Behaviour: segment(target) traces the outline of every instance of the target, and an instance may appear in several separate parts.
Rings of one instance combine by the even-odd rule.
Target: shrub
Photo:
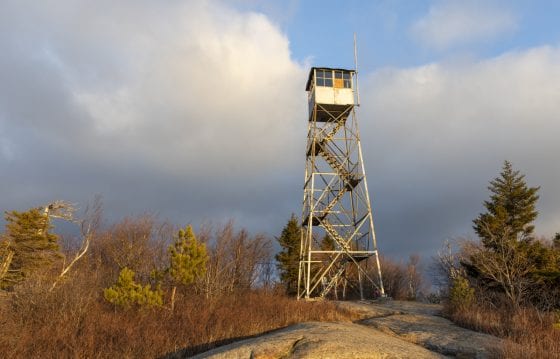
[[[461,276],[457,276],[452,282],[451,286],[449,290],[449,303],[451,307],[455,310],[459,309],[463,309],[470,306],[474,303],[475,297],[475,290],[470,285],[467,279]]]
[[[135,283],[133,271],[125,267],[121,271],[116,284],[108,288],[104,289],[104,298],[109,302],[117,306],[125,309],[129,309],[135,304],[141,307],[146,307],[163,306],[163,293],[159,286],[153,291],[150,284],[143,286],[140,284]]]

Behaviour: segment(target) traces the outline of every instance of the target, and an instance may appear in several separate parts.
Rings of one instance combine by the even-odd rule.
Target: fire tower
[[[298,282],[298,298],[338,296],[338,288],[342,287],[344,297],[348,286],[358,292],[364,298],[364,279],[373,285],[381,296],[385,295],[382,281],[372,214],[363,160],[355,108],[358,104],[357,75],[355,70],[333,68],[313,67],[310,71],[306,87],[309,109],[303,206],[301,223],[302,227]]]

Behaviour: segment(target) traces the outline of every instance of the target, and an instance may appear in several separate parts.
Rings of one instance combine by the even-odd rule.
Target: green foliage
[[[60,256],[58,242],[58,236],[48,232],[51,227],[46,216],[39,209],[35,208],[24,212],[15,211],[7,212],[5,216],[6,222],[6,230],[4,235],[0,242],[0,270],[0,288],[4,289],[12,287],[21,282],[32,274],[48,269],[53,262]]]
[[[556,272],[558,272],[559,268],[558,266],[560,258],[560,252],[552,246],[539,241],[528,244],[521,244],[518,250],[522,251],[528,261],[532,264],[535,269],[534,273],[538,276],[541,274],[547,275],[546,273],[550,274]]]
[[[169,273],[174,282],[186,285],[193,283],[198,278],[202,276],[206,273],[206,265],[208,258],[205,243],[199,243],[190,225],[183,229],[179,230],[175,241],[168,249],[170,264]]]
[[[540,187],[528,187],[525,181],[525,176],[513,170],[511,163],[505,161],[500,177],[496,178],[490,182],[490,186],[488,188],[491,192],[490,200],[483,203],[487,211],[479,215],[474,221],[474,229],[486,247],[491,247],[495,248],[495,241],[496,237],[501,237],[506,231],[510,240],[529,240],[534,230],[532,223],[536,218],[538,214],[535,207],[537,201],[539,197],[537,193]]]
[[[124,309],[129,309],[134,305],[141,307],[154,307],[163,305],[163,293],[159,286],[153,291],[150,284],[143,286],[134,281],[135,273],[126,267],[121,270],[116,284],[108,288],[104,289],[104,298],[109,302]]]
[[[449,291],[449,300],[451,307],[455,310],[467,307],[473,304],[475,299],[475,290],[470,286],[469,282],[465,277],[461,276],[457,276],[452,282]]]
[[[473,278],[477,279],[483,287],[493,292],[504,293],[510,304],[516,307],[527,299],[523,296],[531,286],[531,277],[536,268],[536,253],[538,249],[533,241],[532,234],[534,230],[532,223],[536,218],[538,213],[535,207],[539,197],[537,193],[540,187],[528,187],[525,181],[525,176],[514,170],[509,162],[505,161],[500,176],[491,181],[488,188],[491,193],[490,200],[484,202],[487,211],[481,214],[473,221],[475,230],[482,242],[482,247],[475,249],[470,256],[470,263],[464,263],[467,273]]]
[[[335,242],[328,234],[324,234],[326,235],[322,238],[320,245],[320,249],[323,250],[335,250]]]
[[[295,294],[297,290],[298,273],[300,252],[301,230],[297,219],[293,213],[290,219],[277,239],[281,247],[281,251],[276,255],[277,267],[280,273],[280,279],[285,286],[287,294]]]
[[[535,288],[531,293],[534,293],[533,302],[542,300],[544,296],[538,293],[546,292],[547,296],[555,299],[555,302],[551,301],[548,305],[553,307],[560,308],[560,250],[555,243],[549,244],[538,241],[529,245],[527,257],[531,262],[534,269],[531,273],[531,278]]]
[[[533,223],[537,216],[536,205],[539,187],[528,187],[525,181],[525,176],[513,170],[511,164],[506,161],[499,177],[491,181],[489,188],[491,195],[489,200],[484,202],[487,211],[481,214],[473,221],[475,230],[483,245],[472,245],[467,260],[461,263],[472,283],[476,284],[481,293],[487,293],[492,296],[503,295],[514,308],[528,304],[547,310],[560,307],[560,235],[556,235],[552,242],[534,240],[533,235],[534,228]]]
[[[426,301],[427,299],[428,303],[435,304],[440,304],[442,299],[440,294],[438,293],[430,292],[426,297]]]

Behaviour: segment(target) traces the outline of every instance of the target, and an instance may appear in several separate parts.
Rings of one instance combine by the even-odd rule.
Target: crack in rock
[[[288,353],[285,355],[280,357],[279,359],[286,359],[292,357],[295,352],[296,348],[305,338],[306,337],[302,336],[301,337],[294,341],[289,349]]]

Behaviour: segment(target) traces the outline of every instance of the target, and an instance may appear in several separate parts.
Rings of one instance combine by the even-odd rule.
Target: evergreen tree
[[[553,239],[553,244],[554,248],[559,249],[560,249],[560,233],[556,233]]]
[[[35,208],[24,212],[12,211],[6,213],[6,230],[0,244],[0,288],[4,289],[10,288],[19,283],[32,274],[49,267],[60,256],[58,242],[58,236],[49,232],[50,226],[47,216],[44,215],[40,209]]]
[[[323,250],[335,250],[335,241],[326,233],[322,239],[320,245],[320,249]]]
[[[109,302],[124,309],[129,309],[134,305],[141,307],[148,307],[161,306],[163,303],[163,293],[159,286],[153,291],[150,284],[143,286],[134,281],[135,272],[125,267],[121,271],[116,284],[108,288],[104,289],[104,298]]]
[[[169,273],[174,282],[186,285],[193,283],[199,277],[203,276],[206,271],[206,264],[208,257],[204,243],[199,243],[194,234],[191,226],[187,226],[186,228],[179,231],[174,243],[168,249],[170,261]]]
[[[297,293],[298,272],[299,266],[300,247],[301,237],[301,228],[297,219],[293,213],[291,217],[282,231],[281,235],[277,239],[282,249],[276,256],[277,266],[280,273],[280,278],[285,287],[288,294],[292,295]]]
[[[335,250],[336,248],[336,244],[332,237],[327,234],[329,233],[325,233],[319,244],[319,246],[320,250],[329,251]],[[332,254],[323,253],[318,257],[322,260],[325,261],[329,260],[332,256]],[[320,267],[316,268],[317,267],[314,262],[313,264],[312,262],[312,275],[318,271]]]
[[[177,284],[188,285],[192,283],[198,278],[202,276],[206,273],[206,265],[208,258],[205,243],[199,243],[190,225],[184,229],[180,229],[174,242],[168,249],[170,263],[168,271],[172,279],[173,285],[171,297],[171,309],[174,310],[175,298]]]
[[[500,176],[491,181],[488,188],[491,192],[490,200],[484,202],[487,211],[481,214],[473,221],[475,230],[482,242],[481,246],[475,245],[471,246],[469,259],[462,262],[468,276],[489,292],[504,294],[511,305],[515,308],[530,300],[526,294],[536,289],[537,280],[537,273],[550,267],[548,257],[547,249],[534,241],[532,236],[534,229],[532,223],[537,217],[536,205],[539,187],[528,187],[525,181],[525,176],[514,170],[509,162],[505,161]]]
[[[506,233],[508,238],[513,241],[522,240],[530,240],[534,229],[532,223],[536,218],[538,213],[535,207],[537,201],[539,197],[537,194],[539,187],[528,187],[525,181],[525,176],[519,173],[519,171],[514,171],[510,162],[505,161],[500,176],[491,181],[488,188],[491,193],[490,200],[483,202],[487,211],[479,215],[473,222],[475,231],[486,247],[495,247],[495,238],[501,237]]]
[[[450,284],[449,293],[449,301],[451,306],[456,310],[462,310],[468,307],[474,303],[475,297],[475,290],[470,286],[468,281],[465,277],[461,276],[456,276]]]

